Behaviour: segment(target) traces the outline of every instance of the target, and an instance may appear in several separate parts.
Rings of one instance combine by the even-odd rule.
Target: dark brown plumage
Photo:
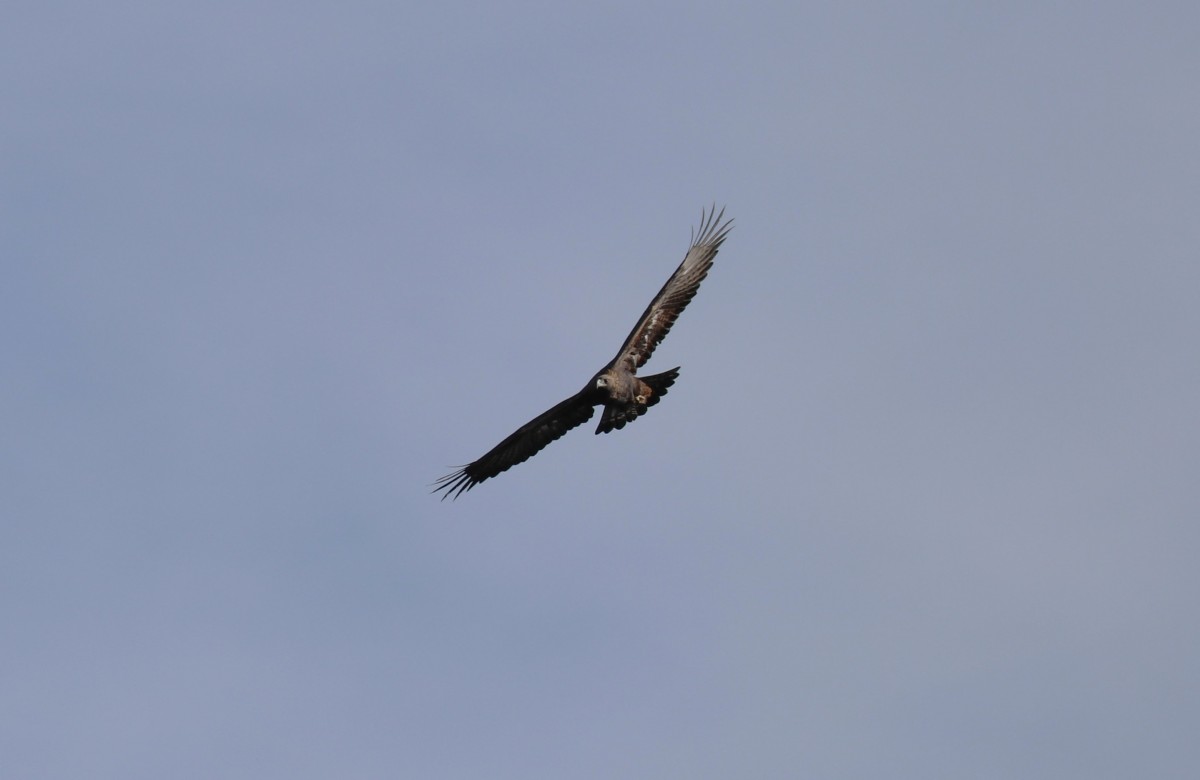
[[[620,429],[659,402],[678,377],[678,368],[656,375],[638,377],[635,372],[646,363],[696,293],[732,226],[732,220],[721,222],[724,210],[717,214],[715,208],[701,215],[700,228],[693,232],[691,244],[682,262],[648,306],[612,361],[591,378],[582,390],[528,422],[479,459],[440,479],[434,484],[434,492],[445,491],[442,497],[458,496],[476,485],[526,460],[570,430],[590,420],[596,405],[605,406],[596,434]]]

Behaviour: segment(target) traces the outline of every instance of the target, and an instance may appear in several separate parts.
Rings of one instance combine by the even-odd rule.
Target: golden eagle
[[[442,499],[453,494],[455,498],[476,485],[530,458],[550,443],[591,418],[596,405],[603,405],[604,409],[596,434],[622,428],[659,402],[678,377],[678,367],[660,374],[638,378],[636,371],[648,360],[697,291],[732,226],[732,220],[722,222],[724,210],[715,214],[715,207],[706,214],[702,211],[699,230],[693,232],[691,244],[682,262],[648,306],[612,361],[592,377],[582,390],[528,422],[479,459],[437,480],[433,492],[445,490]]]

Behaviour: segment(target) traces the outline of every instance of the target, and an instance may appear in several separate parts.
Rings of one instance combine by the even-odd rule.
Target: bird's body
[[[639,378],[635,373],[650,357],[688,303],[693,298],[732,226],[732,221],[721,222],[723,210],[718,214],[714,210],[702,215],[701,224],[683,261],[649,305],[612,361],[594,375],[584,388],[524,425],[482,457],[437,481],[433,491],[445,491],[442,497],[457,496],[484,481],[531,457],[551,442],[590,419],[597,405],[605,406],[596,434],[620,429],[659,402],[678,376],[678,368],[659,374]]]

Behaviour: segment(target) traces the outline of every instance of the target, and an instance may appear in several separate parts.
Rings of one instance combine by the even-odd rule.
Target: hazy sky
[[[9,3],[0,33],[0,627],[0,759],[9,778],[1047,778],[1192,778],[1200,759],[1200,53],[1195,3],[283,3]],[[578,388],[606,361],[683,254],[702,208],[715,202],[737,221],[709,279],[646,370],[683,369],[670,397],[631,427],[597,438],[593,422],[455,502],[438,502],[428,485]]]

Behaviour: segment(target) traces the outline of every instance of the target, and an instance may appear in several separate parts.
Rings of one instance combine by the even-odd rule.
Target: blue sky
[[[0,624],[0,749],[9,776],[27,778],[1190,777],[1200,759],[1200,573],[1200,360],[1198,12],[1190,3],[640,4],[152,3],[13,3],[0,30],[0,247],[5,269],[0,295]],[[716,201],[737,221],[711,276],[646,370],[683,369],[669,398],[629,429],[597,438],[589,425],[456,502],[438,502],[427,486],[581,386],[606,361],[683,254],[702,208]]]

